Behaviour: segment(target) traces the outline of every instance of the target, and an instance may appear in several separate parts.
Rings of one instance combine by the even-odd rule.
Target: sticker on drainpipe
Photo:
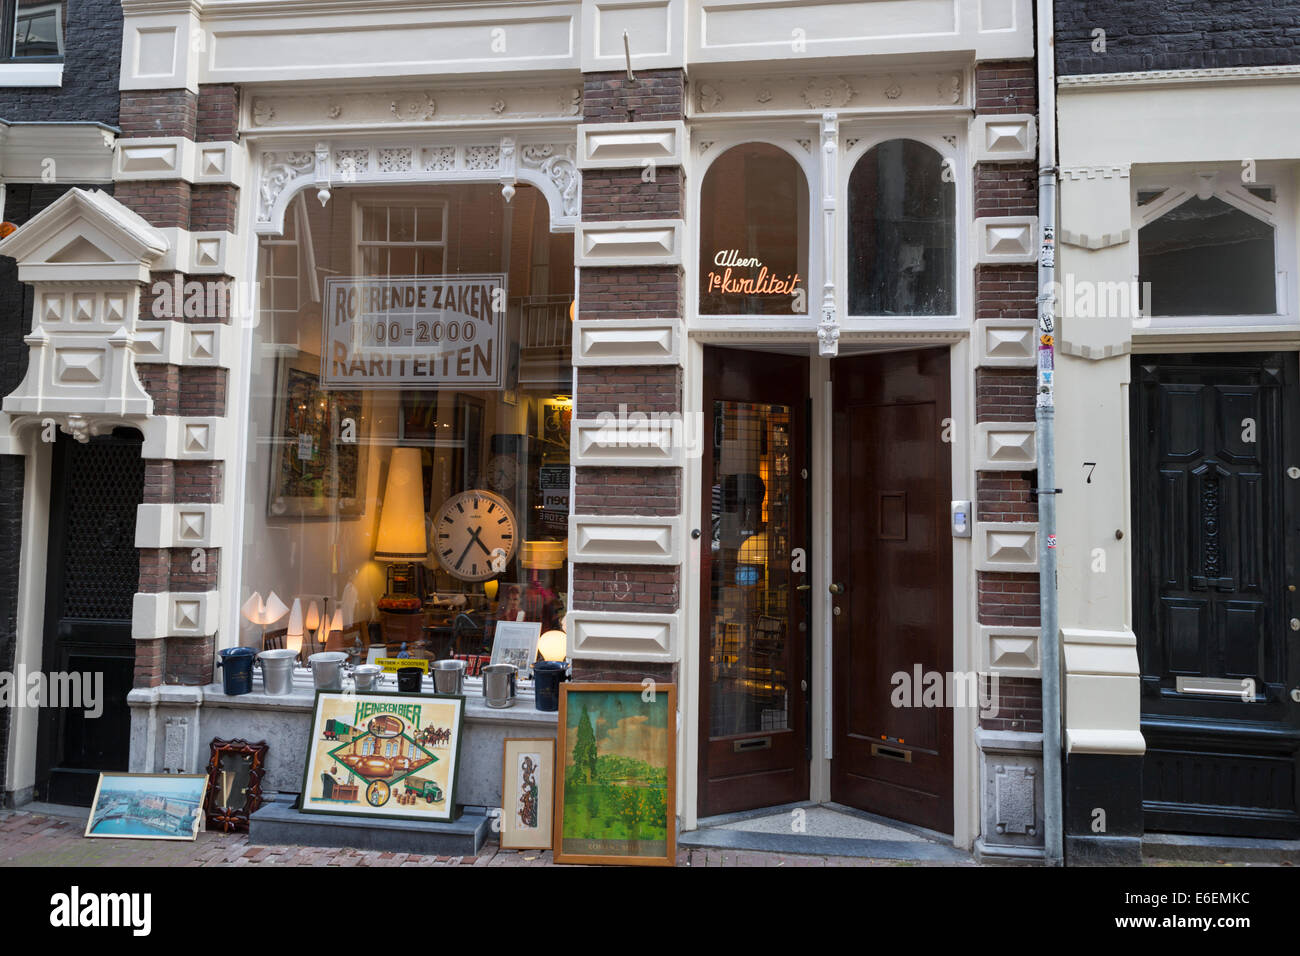
[[[1043,230],[1043,235],[1040,253],[1040,266],[1044,268],[1054,268],[1055,247],[1054,240],[1054,227],[1049,226],[1045,226]]]

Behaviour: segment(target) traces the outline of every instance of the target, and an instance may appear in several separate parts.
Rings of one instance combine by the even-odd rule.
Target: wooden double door
[[[949,406],[947,350],[925,350],[842,358],[832,363],[834,409],[829,460],[821,465],[832,470],[832,514],[810,513],[808,358],[720,349],[706,349],[704,471],[701,540],[700,814],[704,816],[804,800],[809,797],[811,703],[832,695],[831,800],[948,833],[952,827],[952,711],[945,707],[894,706],[895,674],[946,674],[951,668],[951,540],[949,530],[950,447],[942,436]],[[831,687],[815,688],[812,682],[814,536],[831,535]]]

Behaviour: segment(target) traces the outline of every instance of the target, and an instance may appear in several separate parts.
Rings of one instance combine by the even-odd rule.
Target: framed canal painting
[[[552,847],[553,835],[555,740],[550,738],[508,738],[504,740],[503,801],[500,837],[500,846],[507,849],[548,849]]]
[[[460,696],[421,694],[317,692],[300,808],[303,812],[426,821],[450,821],[456,819],[456,790],[465,699]]]
[[[670,684],[644,688],[641,684],[567,683],[561,685],[557,766],[554,856],[558,863],[670,865],[675,864],[675,686]]]
[[[203,816],[202,810],[209,779],[207,774],[153,774],[101,773],[84,836],[91,837],[195,841]]]

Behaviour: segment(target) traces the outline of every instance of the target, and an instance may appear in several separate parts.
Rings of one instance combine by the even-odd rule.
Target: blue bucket
[[[254,650],[248,647],[238,647],[220,650],[218,663],[223,673],[224,693],[228,696],[236,696],[250,693],[252,689],[252,674],[254,658]]]
[[[543,661],[533,664],[535,687],[535,709],[542,712],[556,712],[559,708],[559,684],[566,679],[567,666],[564,662]]]

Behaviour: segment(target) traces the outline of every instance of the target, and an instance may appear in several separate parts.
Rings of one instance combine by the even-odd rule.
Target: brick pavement
[[[530,867],[555,866],[551,851],[517,851],[500,849],[495,842],[486,843],[477,857],[437,856],[374,851],[293,846],[250,846],[247,835],[201,832],[195,842],[150,841],[83,837],[84,822],[19,811],[0,815],[0,867],[39,866],[79,867],[146,866],[358,866],[381,867],[451,866]],[[932,866],[941,864],[906,861],[771,853],[717,849],[682,848],[677,855],[677,866],[727,867]]]

